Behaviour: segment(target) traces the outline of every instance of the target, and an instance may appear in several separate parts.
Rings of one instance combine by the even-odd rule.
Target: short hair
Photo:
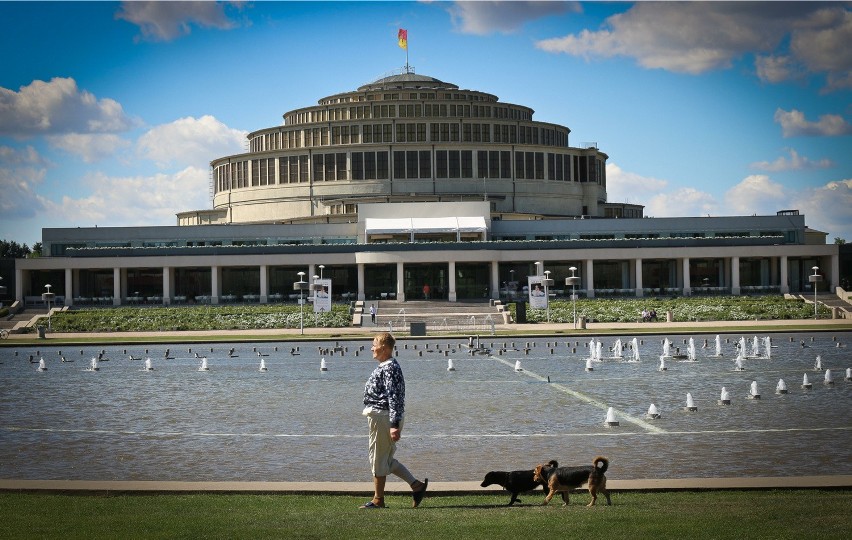
[[[379,346],[383,347],[387,346],[391,351],[395,345],[395,338],[391,334],[387,332],[382,332],[384,333],[377,334],[375,338],[376,341]]]

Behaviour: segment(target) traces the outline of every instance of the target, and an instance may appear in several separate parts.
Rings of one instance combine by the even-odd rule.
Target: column
[[[737,255],[730,258],[731,262],[731,295],[741,295],[740,276],[740,259]]]
[[[585,278],[584,276],[585,283],[586,293],[587,298],[594,298],[594,288],[593,265],[593,260],[589,259],[584,261],[585,269]]]
[[[456,268],[455,261],[448,261],[449,286],[448,299],[451,302],[457,302],[456,281]]]
[[[828,290],[834,295],[836,290],[839,286],[839,254],[834,254],[830,256],[830,264],[829,262],[830,272],[826,280],[829,286]]]
[[[211,266],[211,281],[210,304],[219,304],[219,298],[221,295],[221,268],[218,266]]]
[[[121,269],[116,266],[113,270],[113,300],[112,302],[115,307],[121,304],[122,293],[121,292]]]
[[[15,300],[19,302],[22,306],[25,304],[25,300],[23,292],[24,288],[24,284],[25,274],[20,268],[15,268]],[[29,285],[29,279],[27,279],[27,285]],[[30,274],[26,274],[27,278]]]
[[[365,267],[364,263],[357,263],[357,300],[361,301],[365,301]]]
[[[73,306],[73,271],[69,268],[65,268],[65,297],[64,306]]]
[[[491,267],[491,274],[490,299],[499,299],[500,288],[499,275],[499,265],[497,261],[493,261],[490,263]]]
[[[690,270],[690,259],[686,257],[682,259],[683,288],[683,296],[691,296]]]
[[[128,276],[127,278],[128,268],[122,268],[120,277],[121,281],[120,292],[120,299],[126,299],[128,295],[127,286],[128,288]]]
[[[164,305],[170,305],[173,294],[173,269],[170,267],[163,267],[162,272],[162,296]]]
[[[780,294],[788,294],[790,291],[788,280],[788,257],[785,255],[780,255]]]
[[[260,297],[259,301],[263,304],[268,303],[268,265],[260,265],[260,288],[259,293]]]
[[[643,297],[643,279],[642,269],[643,261],[640,257],[634,260],[635,269],[634,267],[635,275],[635,283],[636,297]]]
[[[396,297],[398,301],[405,301],[404,286],[404,265],[401,261],[397,263],[396,282]]]

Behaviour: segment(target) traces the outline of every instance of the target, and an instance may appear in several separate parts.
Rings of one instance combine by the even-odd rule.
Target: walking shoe
[[[361,509],[378,509],[385,508],[385,504],[383,502],[377,503],[371,500],[364,504],[359,507]]]
[[[416,508],[420,505],[425,495],[428,485],[428,477],[422,483],[422,489],[413,492],[412,496],[413,498],[413,507]]]

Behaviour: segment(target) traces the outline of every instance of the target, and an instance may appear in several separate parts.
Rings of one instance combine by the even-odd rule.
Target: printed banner
[[[530,309],[547,309],[548,300],[543,283],[544,276],[528,276],[529,299]]]
[[[332,279],[317,279],[314,283],[322,287],[314,291],[314,313],[323,312],[331,312],[332,283]]]

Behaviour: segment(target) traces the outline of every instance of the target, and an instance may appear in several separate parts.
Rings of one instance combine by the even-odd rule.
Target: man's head
[[[377,335],[374,338],[371,350],[375,359],[382,361],[389,359],[392,355],[395,342],[395,338],[389,333],[385,332]]]

